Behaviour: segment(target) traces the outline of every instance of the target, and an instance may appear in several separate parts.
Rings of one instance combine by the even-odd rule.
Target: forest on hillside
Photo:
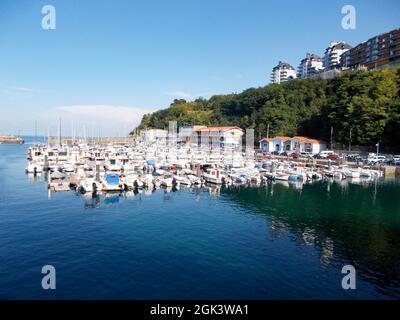
[[[351,145],[368,146],[374,145],[379,141],[382,146],[398,149],[400,144],[400,67],[396,69],[348,71],[333,79],[325,80],[319,78],[297,79],[280,84],[270,84],[264,87],[248,89],[240,93],[213,96],[209,99],[199,98],[193,101],[186,101],[182,99],[176,99],[168,108],[144,115],[138,129],[157,128],[168,128],[168,121],[178,121],[178,126],[187,125],[233,125],[245,128],[254,128],[256,139],[265,137],[269,128],[269,136],[280,135],[302,135],[322,139],[329,142],[331,138],[331,128],[333,128],[333,138],[335,143],[347,145],[350,141],[351,130]]]

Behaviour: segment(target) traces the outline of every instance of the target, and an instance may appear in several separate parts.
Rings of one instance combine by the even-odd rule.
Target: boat
[[[203,176],[205,179],[205,181],[210,183],[217,184],[222,184],[223,182],[223,176],[220,171],[221,170],[215,169],[208,169],[208,171],[207,172],[203,174]]]
[[[275,176],[275,180],[284,181],[288,181],[289,179],[289,174],[283,173],[276,173]]]
[[[188,174],[190,175],[187,175],[187,177],[191,182],[191,184],[197,185],[201,185],[202,183],[202,182],[201,178],[198,177],[192,174]]]
[[[66,179],[66,175],[58,171],[54,172],[49,175],[49,179],[48,188],[52,191],[58,192],[65,191],[69,191],[70,189],[70,184],[68,180]]]
[[[86,178],[81,180],[78,187],[78,191],[82,193],[91,193],[96,192],[102,189],[102,187],[100,183],[96,181],[94,177],[86,177]]]
[[[101,182],[102,188],[102,190],[107,192],[110,191],[121,191],[121,185],[119,175],[116,173],[107,173],[104,178]]]
[[[121,166],[116,163],[116,159],[111,159],[108,161],[110,162],[105,165],[105,169],[108,171],[115,172],[119,172],[122,168]]]
[[[161,181],[161,185],[167,187],[175,187],[179,186],[179,180],[178,182],[175,178],[171,177],[168,177],[170,178],[166,178]]]
[[[359,178],[360,176],[360,170],[352,169],[345,169],[343,172],[343,175],[344,173],[345,177],[354,178]]]
[[[26,168],[26,172],[30,174],[39,174],[43,172],[43,168],[39,163],[33,162],[29,162]]]

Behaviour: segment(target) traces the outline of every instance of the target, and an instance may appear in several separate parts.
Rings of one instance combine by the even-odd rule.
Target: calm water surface
[[[24,172],[27,146],[10,146],[0,145],[0,299],[284,299],[400,299],[400,184],[396,181],[342,184],[323,182],[302,186],[278,184],[261,187],[241,187],[214,189],[181,189],[175,192],[166,192],[162,189],[154,192],[94,198],[78,196],[73,192],[48,195],[46,183],[28,177]],[[52,291],[41,290],[41,267],[47,264],[55,265],[57,272],[57,289]],[[341,269],[346,264],[354,265],[357,272],[357,290],[344,291],[341,286]]]

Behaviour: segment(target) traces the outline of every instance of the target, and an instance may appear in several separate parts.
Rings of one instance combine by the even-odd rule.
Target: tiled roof
[[[202,127],[194,129],[194,131],[223,131],[227,131],[236,129],[242,131],[244,130],[236,126],[221,126],[219,127]]]
[[[322,143],[322,141],[315,139],[302,136],[296,136],[290,139],[301,141],[304,142],[306,142],[313,144],[318,144]]]
[[[266,141],[270,142],[274,139],[272,138],[264,138],[259,141],[261,142],[262,141]]]
[[[285,141],[290,139],[290,137],[284,136],[277,136],[272,139],[274,140],[284,140]]]

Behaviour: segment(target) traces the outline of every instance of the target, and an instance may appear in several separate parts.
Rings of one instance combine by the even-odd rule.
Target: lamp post
[[[351,152],[351,145],[352,133],[352,129],[350,126],[349,133],[349,152]]]
[[[379,140],[378,143],[376,145],[377,152],[376,153],[377,157],[379,154]]]

